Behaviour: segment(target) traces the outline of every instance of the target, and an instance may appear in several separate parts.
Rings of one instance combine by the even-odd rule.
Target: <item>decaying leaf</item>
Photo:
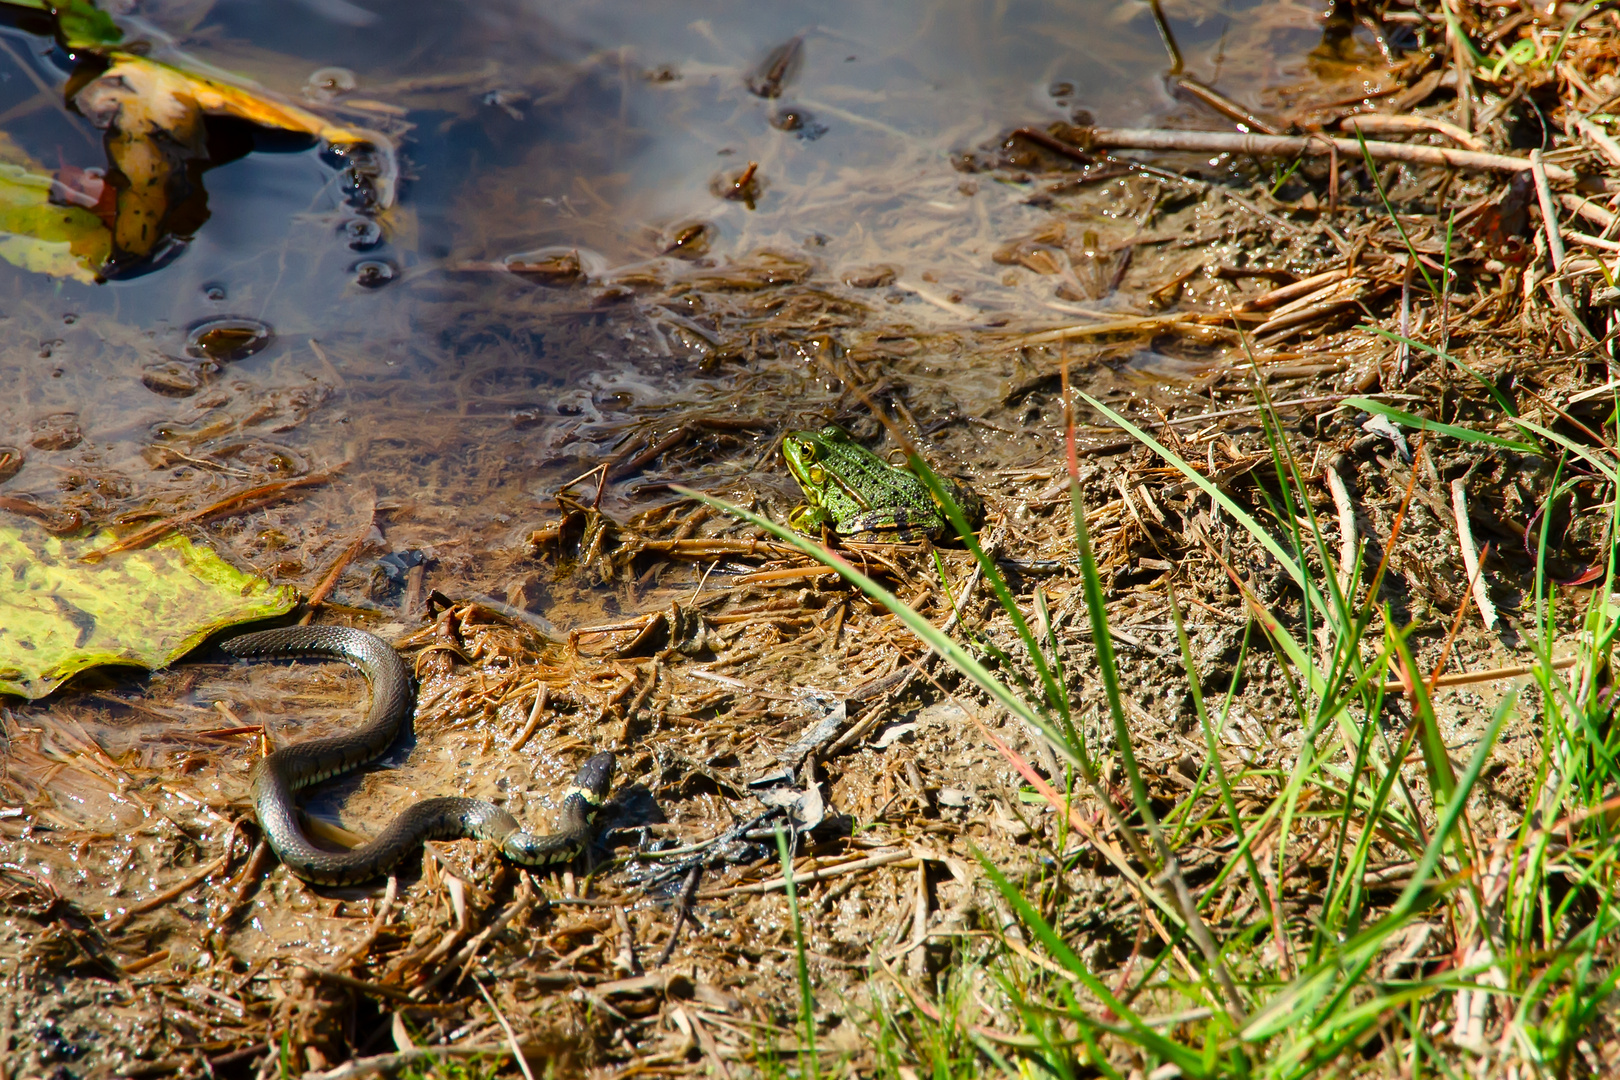
[[[261,88],[216,74],[206,75],[115,48],[125,37],[113,19],[90,0],[0,0],[0,6],[34,9],[51,18],[61,45],[82,54],[84,62],[67,84],[68,100],[93,124],[105,131],[111,174],[65,166],[53,177],[0,133],[0,258],[27,270],[91,282],[113,273],[117,264],[138,264],[157,253],[165,237],[190,235],[207,218],[199,176],[210,164],[204,117],[227,116],[265,127],[319,138],[345,161],[353,182],[376,211],[392,205],[398,172],[390,139],[376,132],[334,124]]]
[[[123,34],[111,17],[89,0],[66,0],[66,2],[51,5],[59,35],[66,46],[73,49],[106,47],[118,44],[123,40]]]
[[[95,281],[110,252],[110,237],[102,221],[92,211],[76,205],[58,205],[51,203],[52,178],[21,165],[0,163],[0,258],[26,270],[90,282]]]
[[[115,51],[108,53],[109,67],[74,93],[73,104],[93,124],[107,132],[107,149],[120,178],[113,241],[118,256],[138,258],[151,254],[169,230],[167,219],[188,193],[187,165],[207,159],[205,116],[228,116],[269,128],[309,135],[348,155],[367,150],[376,163],[367,176],[376,203],[383,208],[391,203],[396,175],[388,140],[373,132],[332,124],[306,109],[278,100],[262,89],[191,72],[141,56]]]
[[[71,49],[94,48],[116,45],[123,40],[123,34],[111,17],[89,0],[66,0],[56,3],[45,0],[5,0],[5,6],[32,9],[51,16],[61,43]]]
[[[165,666],[223,627],[285,613],[298,601],[294,590],[238,571],[212,551],[175,535],[147,549],[123,553],[92,565],[81,557],[110,543],[111,533],[73,538],[54,537],[32,522],[0,523],[0,592],[0,692],[36,698],[46,695],[78,671],[102,664],[131,664],[154,668]]]

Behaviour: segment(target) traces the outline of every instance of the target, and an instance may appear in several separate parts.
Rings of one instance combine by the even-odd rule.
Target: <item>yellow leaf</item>
[[[294,590],[238,571],[211,550],[176,535],[146,549],[121,553],[94,564],[81,558],[113,540],[112,533],[74,538],[54,537],[32,522],[0,523],[0,621],[0,692],[35,698],[48,694],[74,673],[100,664],[132,664],[153,668],[167,665],[219,630],[237,623],[271,617],[289,611],[298,599]]]
[[[0,163],[0,258],[26,270],[89,282],[97,281],[98,273],[110,253],[110,237],[104,224],[95,214],[81,207],[54,205],[49,200],[52,178],[32,172],[20,165]]]

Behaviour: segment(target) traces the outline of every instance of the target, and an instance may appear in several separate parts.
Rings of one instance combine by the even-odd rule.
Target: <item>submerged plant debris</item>
[[[263,747],[355,725],[362,684],[333,666],[227,665],[206,653],[139,681],[88,674],[39,702],[0,699],[6,757],[0,784],[0,1050],[9,1076],[719,1075],[1607,1075],[1616,1067],[1613,690],[1620,371],[1615,355],[1620,16],[1599,6],[1513,7],[1460,3],[1259,7],[1215,16],[1145,4],[1130,49],[1180,37],[1185,52],[1132,57],[1167,77],[1152,123],[1118,124],[1063,77],[932,156],[852,80],[863,48],[829,31],[795,28],[708,67],[619,52],[570,64],[507,59],[385,80],[325,69],[308,93],[374,117],[426,116],[500,165],[466,180],[455,245],[404,213],[371,232],[336,201],[316,213],[324,240],[289,241],[275,256],[340,266],[336,324],[236,304],[237,283],[195,278],[211,314],[153,328],[18,309],[41,340],[0,420],[0,512],[68,529],[178,528],[303,595],[315,617],[361,625],[396,642],[420,681],[413,734],[376,768],[305,794],[310,830],[335,844],[374,834],[406,804],[439,793],[485,797],[544,827],[581,761],[612,748],[622,779],[587,862],[539,875],[470,842],[430,843],[409,873],[368,887],[311,888],[273,863],[247,805],[247,772]],[[778,454],[783,433],[826,425],[972,486],[987,514],[972,544],[842,544],[830,553],[782,528],[802,496]],[[601,100],[719,110],[756,136],[690,121],[723,154],[687,160],[685,186],[707,209],[633,215]],[[906,181],[817,159],[851,129],[889,143]],[[500,144],[540,114],[575,153]],[[791,109],[829,127],[814,141],[775,121]]]

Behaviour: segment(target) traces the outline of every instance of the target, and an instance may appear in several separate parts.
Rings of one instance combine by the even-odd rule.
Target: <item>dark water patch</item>
[[[242,318],[220,318],[207,320],[191,327],[187,335],[186,351],[189,355],[222,363],[244,359],[261,351],[271,343],[274,335],[269,326],[257,320]]]

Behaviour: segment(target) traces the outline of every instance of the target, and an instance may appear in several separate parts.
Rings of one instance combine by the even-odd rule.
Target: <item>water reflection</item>
[[[1107,256],[1066,295],[992,258],[1003,245],[1048,220],[1028,188],[953,169],[952,153],[982,144],[1012,124],[1058,120],[1083,106],[1101,121],[1141,123],[1174,107],[1160,80],[1167,61],[1145,5],[1113,2],[745,5],[737,2],[398,4],[376,9],[348,0],[305,0],[297,5],[172,2],[144,5],[125,29],[324,109],[341,122],[398,134],[403,165],[398,204],[383,214],[361,181],[380,168],[363,147],[338,152],[217,123],[208,132],[237,139],[196,180],[207,196],[158,271],[95,286],[0,267],[0,305],[9,317],[0,377],[17,391],[0,401],[0,443],[11,446],[0,470],[4,493],[81,511],[95,521],[201,503],[265,470],[343,471],[342,489],[293,513],[310,538],[296,561],[257,545],[255,527],[219,538],[254,565],[310,573],[324,555],[319,537],[353,534],[353,491],[371,505],[410,505],[387,523],[389,545],[508,544],[557,483],[613,455],[628,429],[670,402],[695,402],[743,384],[765,350],[727,360],[704,309],[706,295],[818,280],[842,292],[831,327],[884,319],[917,332],[1069,315],[1076,298],[1106,307],[1121,265]],[[62,105],[74,62],[26,19],[0,32],[0,126],[35,159],[82,172],[107,165],[101,132]],[[1313,8],[1266,5],[1263,32],[1240,6],[1170,8],[1189,66],[1239,98],[1300,63],[1320,31]],[[1121,183],[1087,194],[1100,227],[1133,212],[1138,195]],[[995,378],[959,382],[962,410],[995,396]],[[771,382],[783,413],[825,389]],[[249,335],[219,351],[196,338],[201,325]],[[660,288],[684,298],[640,313],[636,296]],[[1266,49],[1233,47],[1245,33],[1265,35]]]

